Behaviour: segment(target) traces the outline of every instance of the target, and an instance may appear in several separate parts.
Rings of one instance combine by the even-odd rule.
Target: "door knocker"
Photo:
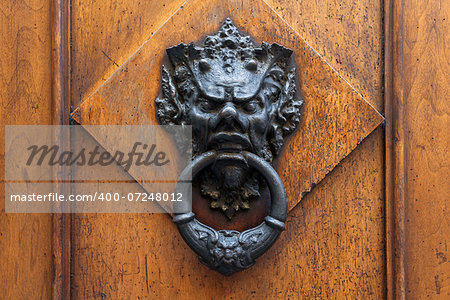
[[[192,125],[193,159],[180,176],[180,183],[186,174],[192,174],[192,178],[198,178],[201,195],[209,201],[211,209],[220,209],[229,219],[241,210],[248,210],[252,201],[260,196],[261,189],[268,186],[271,197],[271,210],[261,225],[242,232],[231,230],[216,230],[198,221],[192,212],[176,214],[173,219],[187,244],[197,253],[204,264],[228,276],[253,265],[257,257],[263,254],[275,241],[283,229],[287,213],[286,194],[281,180],[271,164],[274,158],[280,153],[285,137],[294,131],[299,123],[303,101],[296,88],[296,72],[292,51],[276,43],[256,45],[249,36],[241,33],[228,18],[215,36],[207,36],[202,45],[182,44],[166,49],[170,64],[162,67],[162,81],[161,96],[156,99],[158,121],[163,125]]]

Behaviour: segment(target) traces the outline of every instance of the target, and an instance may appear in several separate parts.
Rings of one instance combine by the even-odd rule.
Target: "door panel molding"
[[[53,0],[51,3],[52,56],[51,54],[52,76],[52,124],[57,125],[68,125],[70,122],[70,68],[70,1],[60,0]],[[54,213],[52,217],[52,248],[53,268],[52,295],[53,299],[70,299],[70,263],[71,249],[70,244],[71,214]],[[58,145],[63,151],[70,150],[70,138],[66,137],[62,138],[57,137]],[[57,182],[53,182],[54,190],[61,194],[68,194],[65,190],[68,186]],[[67,178],[60,172],[67,172],[67,169],[63,167],[55,167],[51,169],[55,174],[54,178]]]
[[[448,143],[450,139],[448,125],[449,70],[447,57],[450,4],[445,1],[391,1],[385,1],[385,88],[386,124],[386,188],[387,280],[387,294],[389,299],[400,299],[429,297],[447,299],[450,295],[450,264],[447,259],[449,252],[446,245],[450,230],[450,224],[446,218],[449,214],[447,205],[450,188],[448,184],[450,160],[448,153]]]

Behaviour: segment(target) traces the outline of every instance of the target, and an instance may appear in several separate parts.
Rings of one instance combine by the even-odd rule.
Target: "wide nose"
[[[211,124],[216,132],[223,131],[230,131],[245,132],[247,127],[246,122],[242,117],[237,109],[232,102],[227,102],[224,106],[215,117],[211,120]]]
[[[220,118],[227,119],[237,119],[238,115],[238,113],[233,105],[228,104],[226,105],[225,105],[219,113]]]

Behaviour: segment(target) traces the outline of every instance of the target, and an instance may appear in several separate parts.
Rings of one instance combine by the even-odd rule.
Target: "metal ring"
[[[259,256],[266,252],[276,240],[283,229],[287,213],[287,203],[286,194],[281,179],[271,165],[260,157],[252,153],[244,151],[242,154],[249,166],[254,168],[262,174],[268,185],[271,196],[271,208],[269,214],[260,225],[242,232],[231,230],[216,230],[198,221],[189,204],[184,201],[175,204],[175,211],[184,212],[175,215],[173,219],[186,243],[199,255],[199,259],[207,266],[225,275],[230,275],[238,271],[251,267]],[[186,193],[190,192],[189,186],[184,183],[194,177],[203,169],[216,161],[217,155],[216,151],[209,151],[198,156],[184,169],[178,181],[176,192]]]

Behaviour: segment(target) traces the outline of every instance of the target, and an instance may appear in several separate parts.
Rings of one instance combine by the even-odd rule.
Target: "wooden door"
[[[450,230],[446,202],[449,194],[448,121],[448,3],[436,1],[325,1],[321,2],[263,0],[235,1],[174,0],[166,1],[44,1],[3,1],[0,18],[2,37],[7,41],[1,62],[1,124],[22,124],[157,124],[154,102],[161,89],[161,69],[167,48],[181,43],[200,42],[205,36],[216,33],[226,18],[230,18],[240,31],[251,36],[256,42],[278,43],[293,50],[300,92],[305,102],[299,126],[285,145],[274,165],[284,184],[288,198],[286,229],[276,243],[249,269],[227,277],[205,267],[185,243],[168,214],[83,214],[61,215],[12,215],[2,212],[0,218],[0,252],[7,254],[0,260],[1,298],[97,298],[101,299],[172,298],[244,299],[251,298],[314,299],[448,298],[450,277],[447,243]],[[251,214],[230,221],[208,208],[199,208],[210,225],[242,230],[252,224]],[[129,176],[124,170],[114,169],[119,179]],[[137,182],[132,189],[141,189]]]

